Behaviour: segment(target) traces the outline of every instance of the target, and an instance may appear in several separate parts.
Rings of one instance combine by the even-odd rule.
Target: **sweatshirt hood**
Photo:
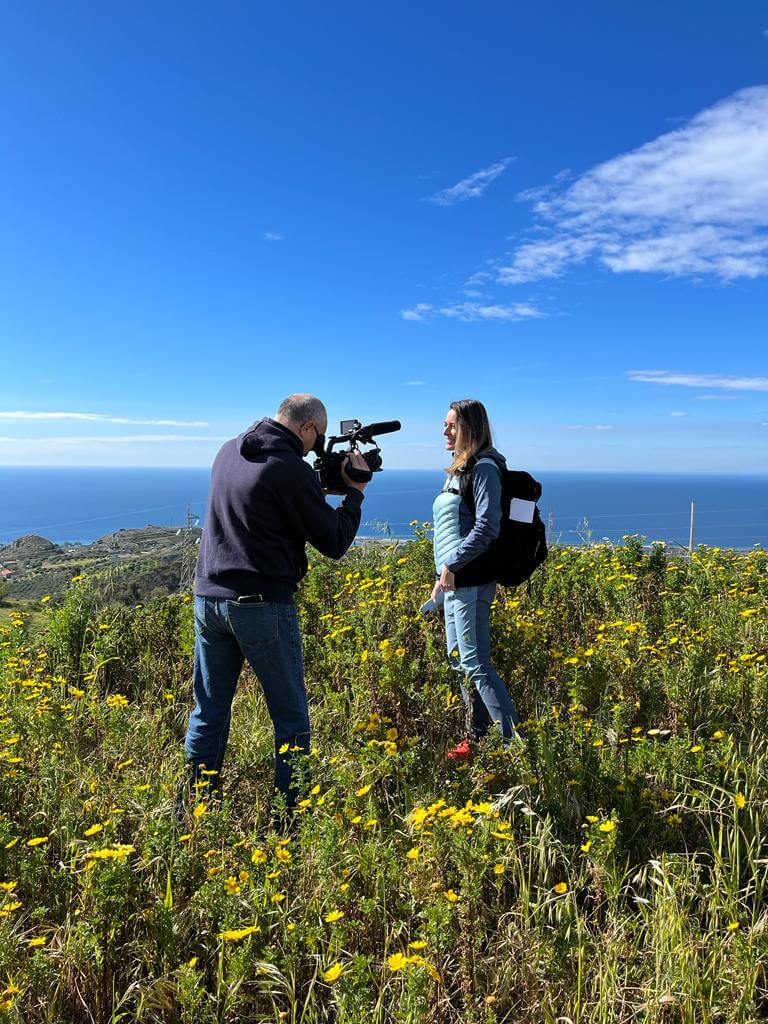
[[[289,451],[303,458],[303,446],[301,440],[290,430],[269,417],[265,417],[254,424],[237,438],[238,450],[243,457],[249,460],[254,460],[263,456],[282,451]]]
[[[501,469],[507,469],[505,456],[492,446],[477,453],[475,457],[475,461],[482,458],[488,458],[497,463]]]

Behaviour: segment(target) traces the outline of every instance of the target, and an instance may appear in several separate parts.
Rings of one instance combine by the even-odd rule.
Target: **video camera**
[[[368,466],[368,471],[360,470],[350,465],[346,469],[347,476],[355,482],[362,483],[371,481],[373,472],[382,471],[382,461],[379,447],[374,440],[375,435],[398,431],[402,428],[399,420],[374,423],[364,426],[357,419],[340,421],[340,435],[329,437],[326,446],[324,437],[319,437],[313,450],[318,455],[313,468],[317,472],[321,486],[328,492],[342,494],[346,492],[347,487],[341,474],[342,465],[349,455],[360,443],[374,446],[371,450],[361,453]],[[334,446],[345,443],[349,446],[343,450],[334,452]]]

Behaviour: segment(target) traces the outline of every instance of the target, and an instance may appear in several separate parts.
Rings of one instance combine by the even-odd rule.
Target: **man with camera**
[[[359,527],[365,482],[354,482],[346,471],[351,468],[370,480],[367,464],[358,450],[351,451],[340,468],[345,497],[337,510],[327,503],[317,475],[303,458],[312,450],[322,453],[328,417],[322,401],[310,395],[294,394],[283,400],[274,418],[265,418],[222,446],[214,462],[194,586],[195,657],[193,686],[196,704],[189,721],[185,743],[189,775],[179,792],[178,811],[182,815],[188,783],[209,782],[205,792],[220,793],[222,765],[229,735],[232,700],[245,659],[259,678],[274,729],[276,754],[275,785],[290,812],[299,792],[292,766],[296,756],[309,751],[310,726],[304,681],[300,632],[294,594],[308,567],[304,544],[308,542],[325,555],[339,560],[350,546]]]

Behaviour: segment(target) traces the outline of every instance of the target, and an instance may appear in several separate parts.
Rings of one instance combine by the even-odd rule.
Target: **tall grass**
[[[333,563],[316,556],[299,598],[314,733],[297,830],[290,838],[270,832],[271,731],[257,681],[246,670],[237,697],[221,808],[200,787],[186,832],[176,826],[171,806],[182,766],[181,741],[189,711],[193,634],[189,595],[132,607],[106,604],[89,579],[73,580],[60,604],[48,601],[42,628],[32,631],[18,614],[0,630],[0,1018],[37,1022],[389,1022],[744,1022],[768,1017],[765,802],[768,795],[766,708],[768,555],[700,548],[689,564],[629,537],[621,547],[556,548],[529,588],[499,594],[493,613],[495,659],[525,720],[527,745],[511,754],[492,735],[469,767],[445,762],[443,750],[464,732],[464,712],[445,653],[441,622],[417,615],[433,575],[426,529],[405,549],[377,545]]]

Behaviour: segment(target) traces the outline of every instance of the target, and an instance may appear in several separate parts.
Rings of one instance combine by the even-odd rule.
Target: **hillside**
[[[28,1024],[133,1022],[379,1024],[602,1024],[640,1020],[654,1024],[755,1024],[768,1014],[768,838],[764,825],[768,799],[768,554],[700,549],[689,562],[638,545],[555,548],[528,588],[500,593],[493,614],[494,660],[522,715],[526,746],[504,752],[492,734],[469,766],[446,762],[443,752],[465,729],[457,677],[448,666],[441,620],[416,613],[432,578],[430,545],[423,533],[409,548],[352,550],[339,564],[315,557],[300,597],[305,669],[314,730],[297,830],[284,836],[269,826],[274,747],[260,687],[246,670],[234,704],[223,807],[199,787],[188,822],[177,828],[171,807],[182,768],[181,742],[190,708],[193,633],[190,595],[158,598],[140,607],[105,603],[97,580],[70,582],[59,601],[44,604],[36,630],[18,614],[0,632],[0,1009]]]
[[[153,596],[175,592],[179,587],[185,550],[193,565],[196,557],[196,542],[202,531],[195,529],[185,536],[177,528],[148,526],[142,529],[124,529],[102,537],[90,544],[55,544],[43,537],[28,534],[0,548],[0,576],[4,580],[7,604],[22,605],[26,602],[36,602],[47,596],[55,599],[60,596],[73,576],[86,574],[99,580],[99,588],[105,599],[129,602],[143,601]]]

